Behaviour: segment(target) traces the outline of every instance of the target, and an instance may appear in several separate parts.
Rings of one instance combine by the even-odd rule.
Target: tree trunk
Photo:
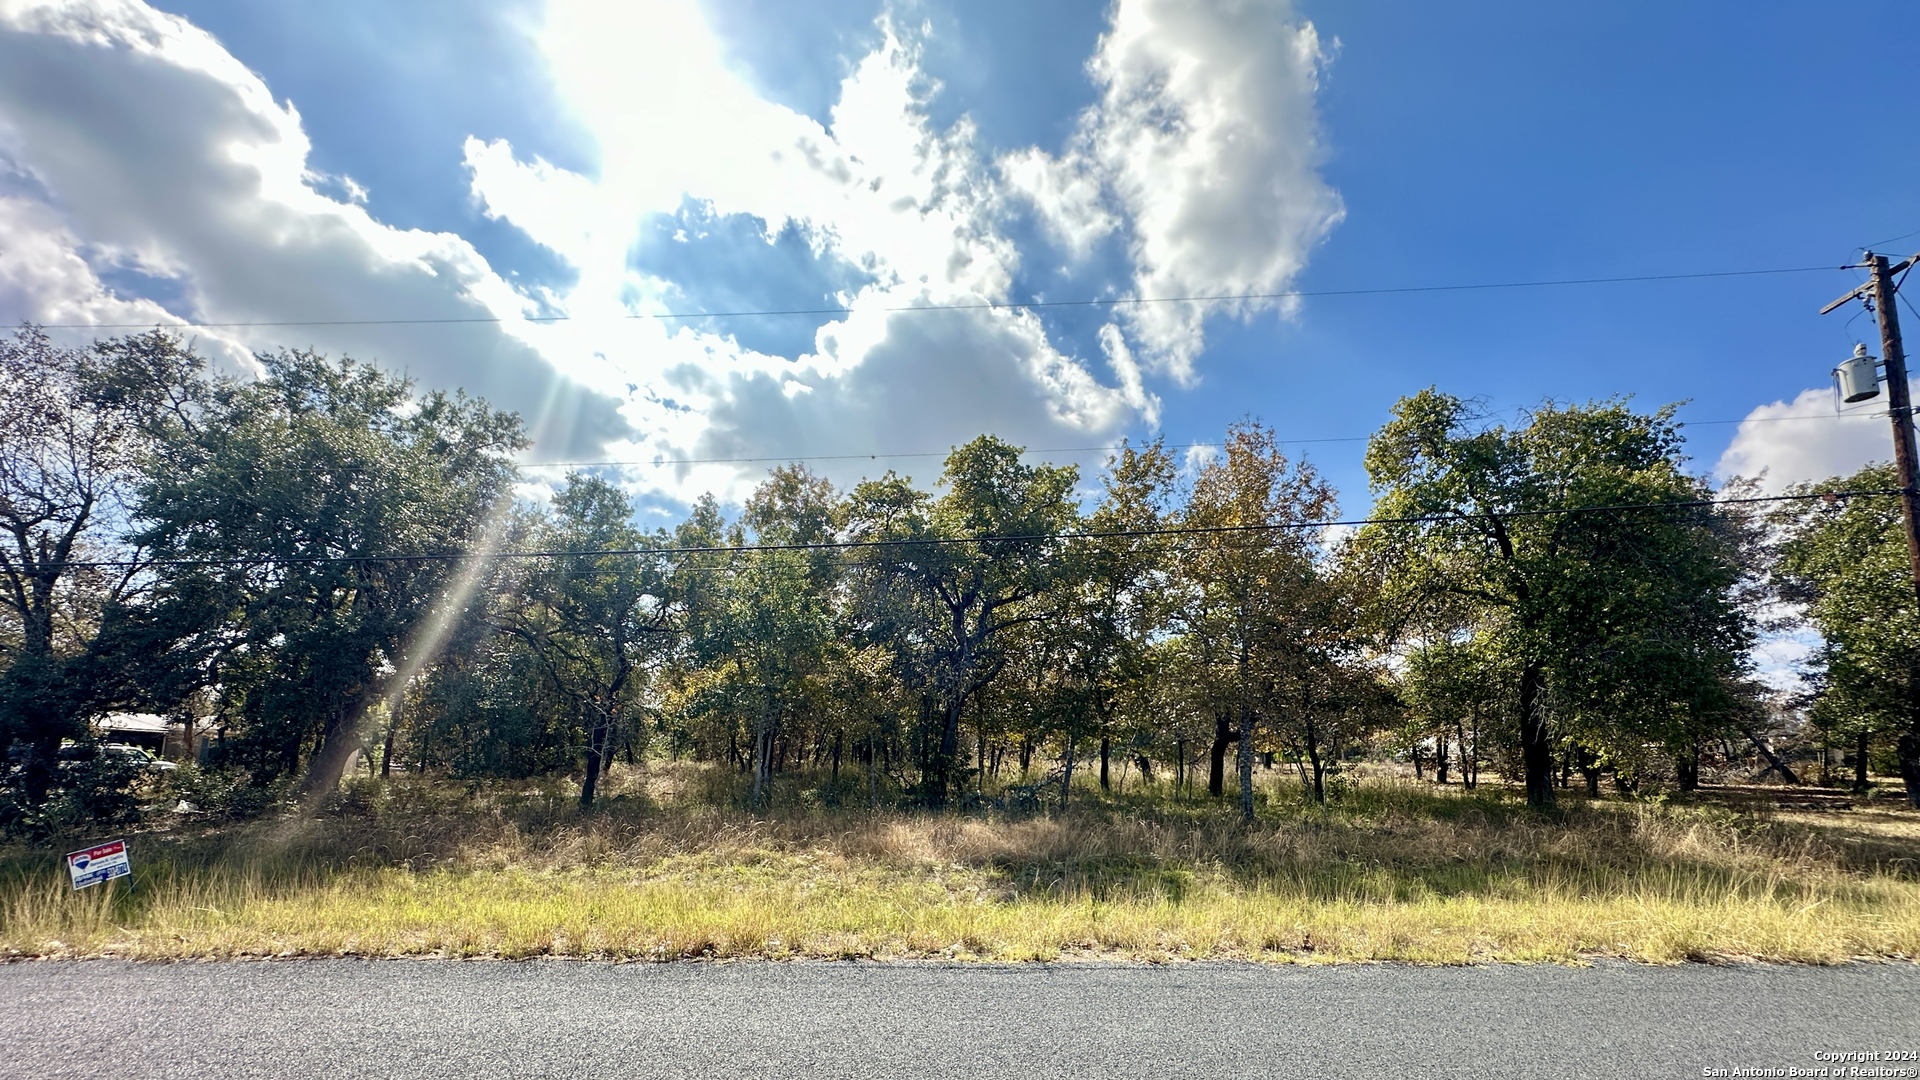
[[[343,695],[332,710],[318,746],[309,761],[307,772],[302,784],[303,795],[310,807],[337,789],[344,775],[346,766],[356,748],[363,719],[362,699],[356,695]]]
[[[1226,714],[1216,716],[1216,732],[1210,751],[1209,795],[1216,798],[1224,795],[1224,765],[1227,747],[1234,737],[1230,727],[1230,719]]]
[[[1324,767],[1318,745],[1317,730],[1310,713],[1305,718],[1304,729],[1306,754],[1311,764],[1312,775],[1311,789],[1314,800],[1321,805],[1325,805]]]
[[[1254,819],[1254,800],[1253,775],[1255,756],[1254,744],[1252,736],[1255,719],[1252,710],[1242,709],[1238,735],[1239,743],[1237,757],[1240,788],[1239,793],[1240,816],[1244,823],[1251,824]]]
[[[1870,737],[1868,733],[1862,731],[1856,738],[1854,792],[1865,793],[1869,788]]]
[[[1910,805],[1916,809],[1920,809],[1920,733],[1909,731],[1901,734],[1897,744],[1898,761]]]
[[[930,766],[928,781],[928,804],[935,809],[946,805],[950,788],[960,768],[958,743],[962,717],[968,694],[963,691],[941,709],[941,727],[937,752]]]
[[[760,809],[767,794],[771,775],[771,760],[773,748],[774,734],[771,730],[764,730],[756,734],[754,742],[754,762],[753,777],[749,797],[749,804],[752,809]]]
[[[1696,743],[1689,746],[1687,752],[1677,756],[1675,761],[1676,773],[1679,789],[1684,792],[1696,791],[1699,786],[1699,747]]]
[[[1110,765],[1111,739],[1109,735],[1102,733],[1100,747],[1100,767],[1099,782],[1103,791],[1111,790],[1109,769]]]
[[[28,752],[25,760],[19,763],[21,770],[21,783],[29,805],[38,806],[46,802],[58,772],[60,737],[56,736],[42,738],[26,743]]]
[[[1412,744],[1411,753],[1412,761],[1416,774],[1416,780],[1424,780],[1423,758],[1421,752],[1420,740],[1416,739]]]
[[[1792,770],[1753,729],[1751,725],[1741,724],[1741,730],[1756,749],[1769,764],[1767,769],[1762,771],[1756,779],[1762,779],[1769,773],[1778,771],[1789,784],[1798,785],[1802,782]]]
[[[1461,773],[1464,786],[1470,791],[1477,786],[1477,751],[1470,751],[1466,730],[1463,723],[1457,725],[1456,731]],[[1476,716],[1475,739],[1477,740],[1478,725]]]
[[[976,736],[977,748],[976,785],[976,793],[983,792],[987,766],[987,744],[983,731]]]
[[[401,698],[396,694],[389,711],[389,721],[385,738],[380,771],[380,775],[383,780],[390,777],[392,760],[394,755],[396,735],[401,719]],[[188,720],[189,742],[191,744],[192,721]]]
[[[589,738],[585,760],[585,772],[580,795],[580,806],[584,809],[592,808],[602,770],[602,760],[605,754],[609,726],[604,716],[596,716]]]
[[[1034,746],[1031,734],[1023,734],[1019,752],[1019,760],[1022,779],[1024,780],[1029,774]]]
[[[1577,766],[1583,777],[1588,798],[1599,798],[1599,782],[1602,770],[1598,756],[1587,748],[1581,747],[1577,752]]]
[[[1539,810],[1551,809],[1555,803],[1553,791],[1553,761],[1544,708],[1544,675],[1538,662],[1527,664],[1522,673],[1519,692],[1521,748],[1524,768],[1526,797],[1530,806]]]
[[[1449,752],[1447,736],[1443,733],[1437,736],[1435,766],[1435,778],[1437,783],[1444,785],[1449,782]]]
[[[1076,734],[1070,725],[1067,734],[1062,776],[1060,806],[1063,812],[1067,807],[1070,797],[1072,775],[1075,762],[1075,754]]]
[[[1897,764],[1909,803],[1913,808],[1920,809],[1920,662],[1916,662],[1910,672],[1907,684],[1910,705],[1908,730],[1898,736],[1895,747]]]

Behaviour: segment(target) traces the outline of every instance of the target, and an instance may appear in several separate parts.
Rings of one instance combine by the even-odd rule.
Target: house
[[[103,742],[117,742],[141,747],[159,757],[170,760],[200,762],[217,739],[212,725],[195,721],[190,732],[186,724],[171,717],[154,714],[132,713],[112,713],[98,719],[92,726],[96,736]]]

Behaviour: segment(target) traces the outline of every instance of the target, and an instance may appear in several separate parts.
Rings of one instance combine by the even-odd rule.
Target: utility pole
[[[1885,368],[1905,535],[1916,602],[1920,604],[1920,476],[1916,475],[1915,429],[1908,378],[1897,315],[1895,274],[1909,270],[1920,258],[1918,254],[1890,266],[1888,256],[1866,252],[1861,266],[1870,272],[1870,280],[1822,309],[1824,315],[1857,298],[1866,299],[1876,313],[1881,335],[1882,361]],[[1908,731],[1902,733],[1897,744],[1898,759],[1910,804],[1920,809],[1920,664],[1916,666],[1909,679],[1909,695],[1913,699]]]

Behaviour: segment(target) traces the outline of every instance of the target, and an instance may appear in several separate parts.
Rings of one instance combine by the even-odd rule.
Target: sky
[[[802,456],[841,484],[893,467],[928,484],[947,449],[986,431],[1092,472],[1119,438],[1216,443],[1229,423],[1259,418],[1338,485],[1346,513],[1367,509],[1364,442],[1401,396],[1434,385],[1512,423],[1533,405],[1626,396],[1644,408],[1679,402],[1697,471],[1759,477],[1770,491],[1888,456],[1885,419],[1836,415],[1827,373],[1874,329],[1856,305],[1822,318],[1818,308],[1857,284],[1860,249],[1920,252],[1920,97],[1907,74],[1920,47],[1920,7],[1894,0],[1818,3],[1387,3],[1374,0],[809,0],[624,0],[339,0],[323,5],[210,0],[0,0],[0,324],[43,323],[72,339],[187,322],[202,351],[237,373],[261,350],[310,346],[403,369],[427,389],[465,388],[528,418],[530,476],[557,478],[574,462],[606,462],[661,522],[707,490],[736,503],[773,462]],[[1492,289],[1432,287],[1709,273],[1741,276]]]

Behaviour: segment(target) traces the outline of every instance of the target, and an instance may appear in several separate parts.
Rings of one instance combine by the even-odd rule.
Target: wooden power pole
[[[1915,429],[1908,377],[1897,314],[1895,274],[1912,268],[1920,254],[1890,265],[1887,256],[1866,252],[1862,266],[1870,272],[1870,280],[1822,309],[1823,315],[1857,298],[1865,298],[1877,314],[1893,432],[1896,467],[1903,510],[1903,522],[1916,601],[1920,603],[1920,476],[1916,475]],[[1914,672],[1908,692],[1916,699],[1908,730],[1900,735],[1897,747],[1898,760],[1910,803],[1920,809],[1920,670]]]

